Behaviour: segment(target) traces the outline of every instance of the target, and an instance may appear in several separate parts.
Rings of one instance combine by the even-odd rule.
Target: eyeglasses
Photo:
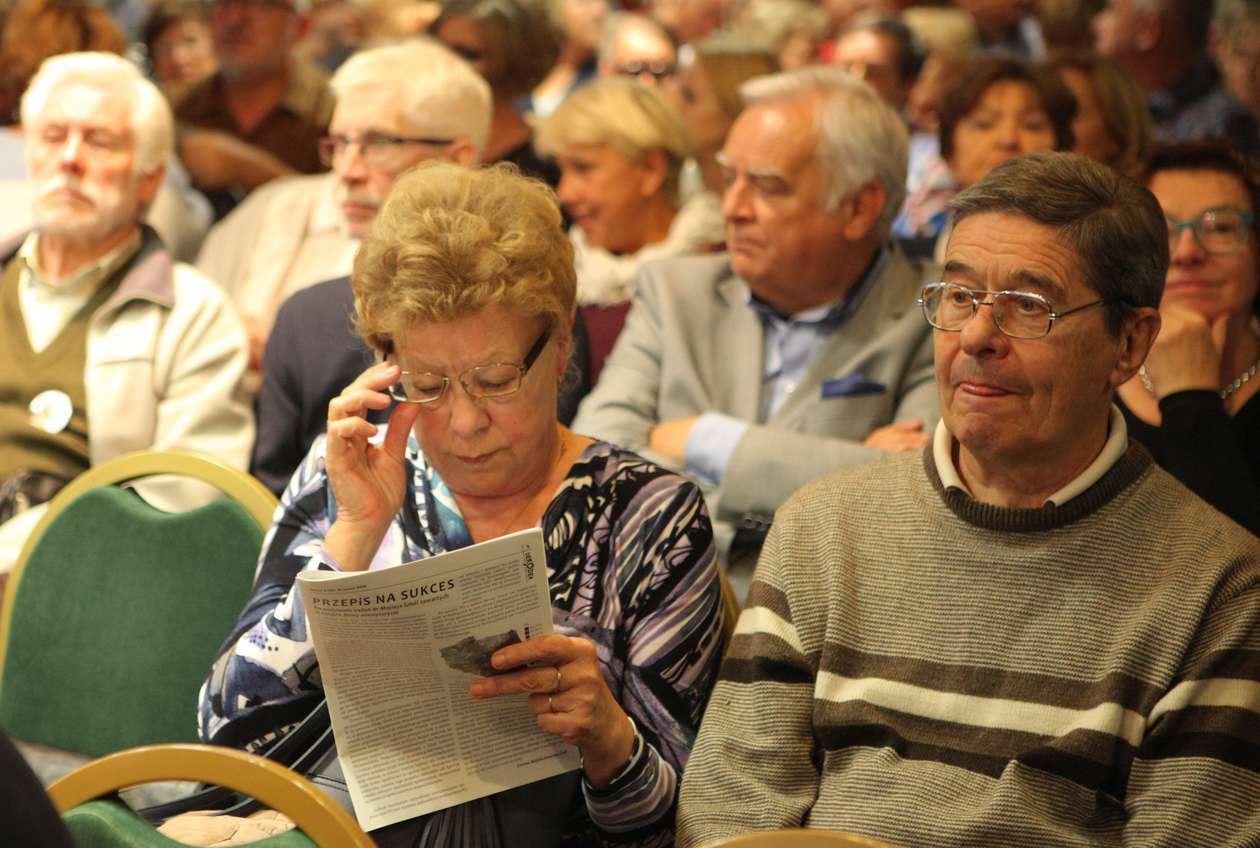
[[[675,63],[664,61],[654,61],[650,62],[633,61],[620,65],[615,69],[618,74],[630,77],[639,77],[647,74],[657,81],[673,76],[677,69]]]
[[[960,332],[968,321],[974,317],[980,306],[989,306],[993,311],[994,321],[1001,332],[1010,337],[1020,339],[1035,339],[1047,336],[1056,320],[1108,302],[1101,299],[1061,312],[1055,312],[1050,303],[1042,296],[1031,292],[1009,291],[989,292],[973,290],[956,284],[937,283],[925,286],[918,301],[929,324],[937,329],[949,332]],[[982,300],[978,296],[990,295],[990,299]]]
[[[513,394],[520,390],[524,377],[541,354],[549,339],[550,332],[546,330],[525,355],[521,364],[497,363],[473,367],[458,376],[459,382],[470,396],[476,398],[497,398]],[[420,404],[431,404],[441,400],[452,381],[447,376],[426,372],[412,372],[404,370],[399,381],[389,388],[389,394],[395,401]]]
[[[321,163],[327,167],[332,167],[335,159],[343,154],[352,145],[357,145],[364,163],[370,167],[387,168],[397,164],[397,150],[404,145],[424,145],[438,147],[444,147],[453,143],[454,139],[419,137],[407,137],[373,132],[369,132],[357,138],[341,134],[330,135],[319,139],[319,154]]]
[[[1191,230],[1197,243],[1206,253],[1223,256],[1237,252],[1245,243],[1254,220],[1254,213],[1230,207],[1219,207],[1206,210],[1196,217],[1184,220],[1166,216],[1170,249],[1175,249],[1183,231],[1187,229]]]

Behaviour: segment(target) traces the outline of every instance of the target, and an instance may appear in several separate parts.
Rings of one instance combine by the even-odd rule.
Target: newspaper
[[[328,703],[339,756],[356,816],[367,831],[578,768],[578,754],[558,737],[539,730],[524,693],[474,701],[467,689],[472,678],[494,673],[488,658],[502,646],[553,632],[542,532],[534,528],[438,556],[383,570],[351,573],[305,572],[297,577]]]

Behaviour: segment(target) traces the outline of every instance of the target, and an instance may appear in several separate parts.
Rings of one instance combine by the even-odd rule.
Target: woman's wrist
[[[632,762],[641,744],[641,738],[633,721],[628,715],[622,713],[622,719],[614,723],[614,730],[606,744],[596,749],[592,747],[583,748],[581,752],[584,776],[587,783],[592,787],[598,790],[606,789]]]
[[[323,548],[329,558],[340,566],[343,571],[362,571],[368,568],[376,551],[384,538],[388,525],[382,527],[357,525],[338,519],[330,527],[323,541]]]

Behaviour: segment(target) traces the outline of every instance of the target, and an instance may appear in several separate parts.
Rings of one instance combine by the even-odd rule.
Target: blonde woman
[[[562,173],[557,196],[573,222],[569,233],[574,246],[578,282],[577,299],[583,310],[591,338],[593,380],[618,333],[633,292],[638,267],[645,261],[705,251],[724,241],[724,227],[717,195],[703,191],[679,203],[679,179],[682,166],[694,149],[680,113],[655,88],[625,77],[596,80],[573,93],[538,129],[537,146],[541,154],[554,157]]]

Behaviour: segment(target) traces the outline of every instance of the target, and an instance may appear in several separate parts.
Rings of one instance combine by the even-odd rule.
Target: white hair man
[[[648,84],[657,84],[673,78],[677,71],[677,50],[672,37],[661,25],[648,16],[627,12],[614,12],[606,17],[601,27],[601,37],[598,52],[598,72],[601,77],[624,75]]]
[[[903,197],[907,142],[904,124],[870,87],[835,68],[811,68],[751,80],[741,90],[747,105],[728,135],[720,157],[727,185],[723,199],[728,254],[675,259],[649,265],[640,273],[633,307],[597,385],[580,409],[574,429],[629,447],[692,475],[707,487],[722,547],[729,547],[737,590],[768,526],[774,511],[793,490],[823,472],[876,458],[880,451],[918,448],[937,413],[928,334],[912,307],[928,269],[909,262],[888,240],[888,227]]]
[[[321,141],[321,156],[332,172],[277,180],[252,193],[242,205],[209,233],[196,266],[221,284],[239,308],[250,330],[252,369],[260,368],[263,347],[280,304],[295,292],[317,282],[348,274],[357,247],[398,174],[423,160],[439,157],[468,166],[478,162],[489,132],[490,94],[487,84],[458,56],[427,38],[360,52],[343,64],[330,82],[337,100],[328,136]]]
[[[10,514],[48,498],[65,482],[99,462],[139,449],[178,449],[206,454],[243,469],[253,433],[252,418],[241,387],[246,361],[246,339],[240,320],[217,286],[187,266],[175,264],[155,232],[140,223],[160,186],[173,143],[173,120],[164,96],[127,61],[106,53],[77,53],[47,59],[33,79],[20,104],[28,171],[37,188],[33,232],[12,237],[0,245],[3,269],[0,273],[0,344],[7,348],[0,361],[0,508]],[[0,570],[8,567],[38,511],[29,509],[0,527]],[[192,493],[167,490],[167,499],[150,490],[166,506],[191,506]]]
[[[1260,829],[1260,641],[1260,540],[1194,495],[1130,438],[1114,392],[1137,374],[1157,335],[1169,252],[1167,222],[1155,196],[1132,180],[1082,155],[1042,151],[1010,160],[955,198],[943,279],[922,288],[920,320],[931,326],[942,418],[926,449],[828,475],[796,493],[777,514],[685,773],[677,815],[679,848],[709,847],[745,831],[797,827],[854,832],[900,846],[1241,846],[1254,844]]]
[[[357,53],[341,66],[331,81],[338,102],[322,153],[332,172],[321,176],[288,178],[263,187],[211,232],[202,252],[199,267],[220,280],[246,316],[256,363],[263,373],[257,404],[259,432],[250,469],[274,490],[280,491],[315,437],[324,430],[327,404],[371,362],[371,355],[350,328],[353,299],[348,279],[355,251],[399,174],[422,161],[438,158],[469,166],[479,163],[489,132],[492,108],[490,87],[463,59],[433,40],[422,38]]]

